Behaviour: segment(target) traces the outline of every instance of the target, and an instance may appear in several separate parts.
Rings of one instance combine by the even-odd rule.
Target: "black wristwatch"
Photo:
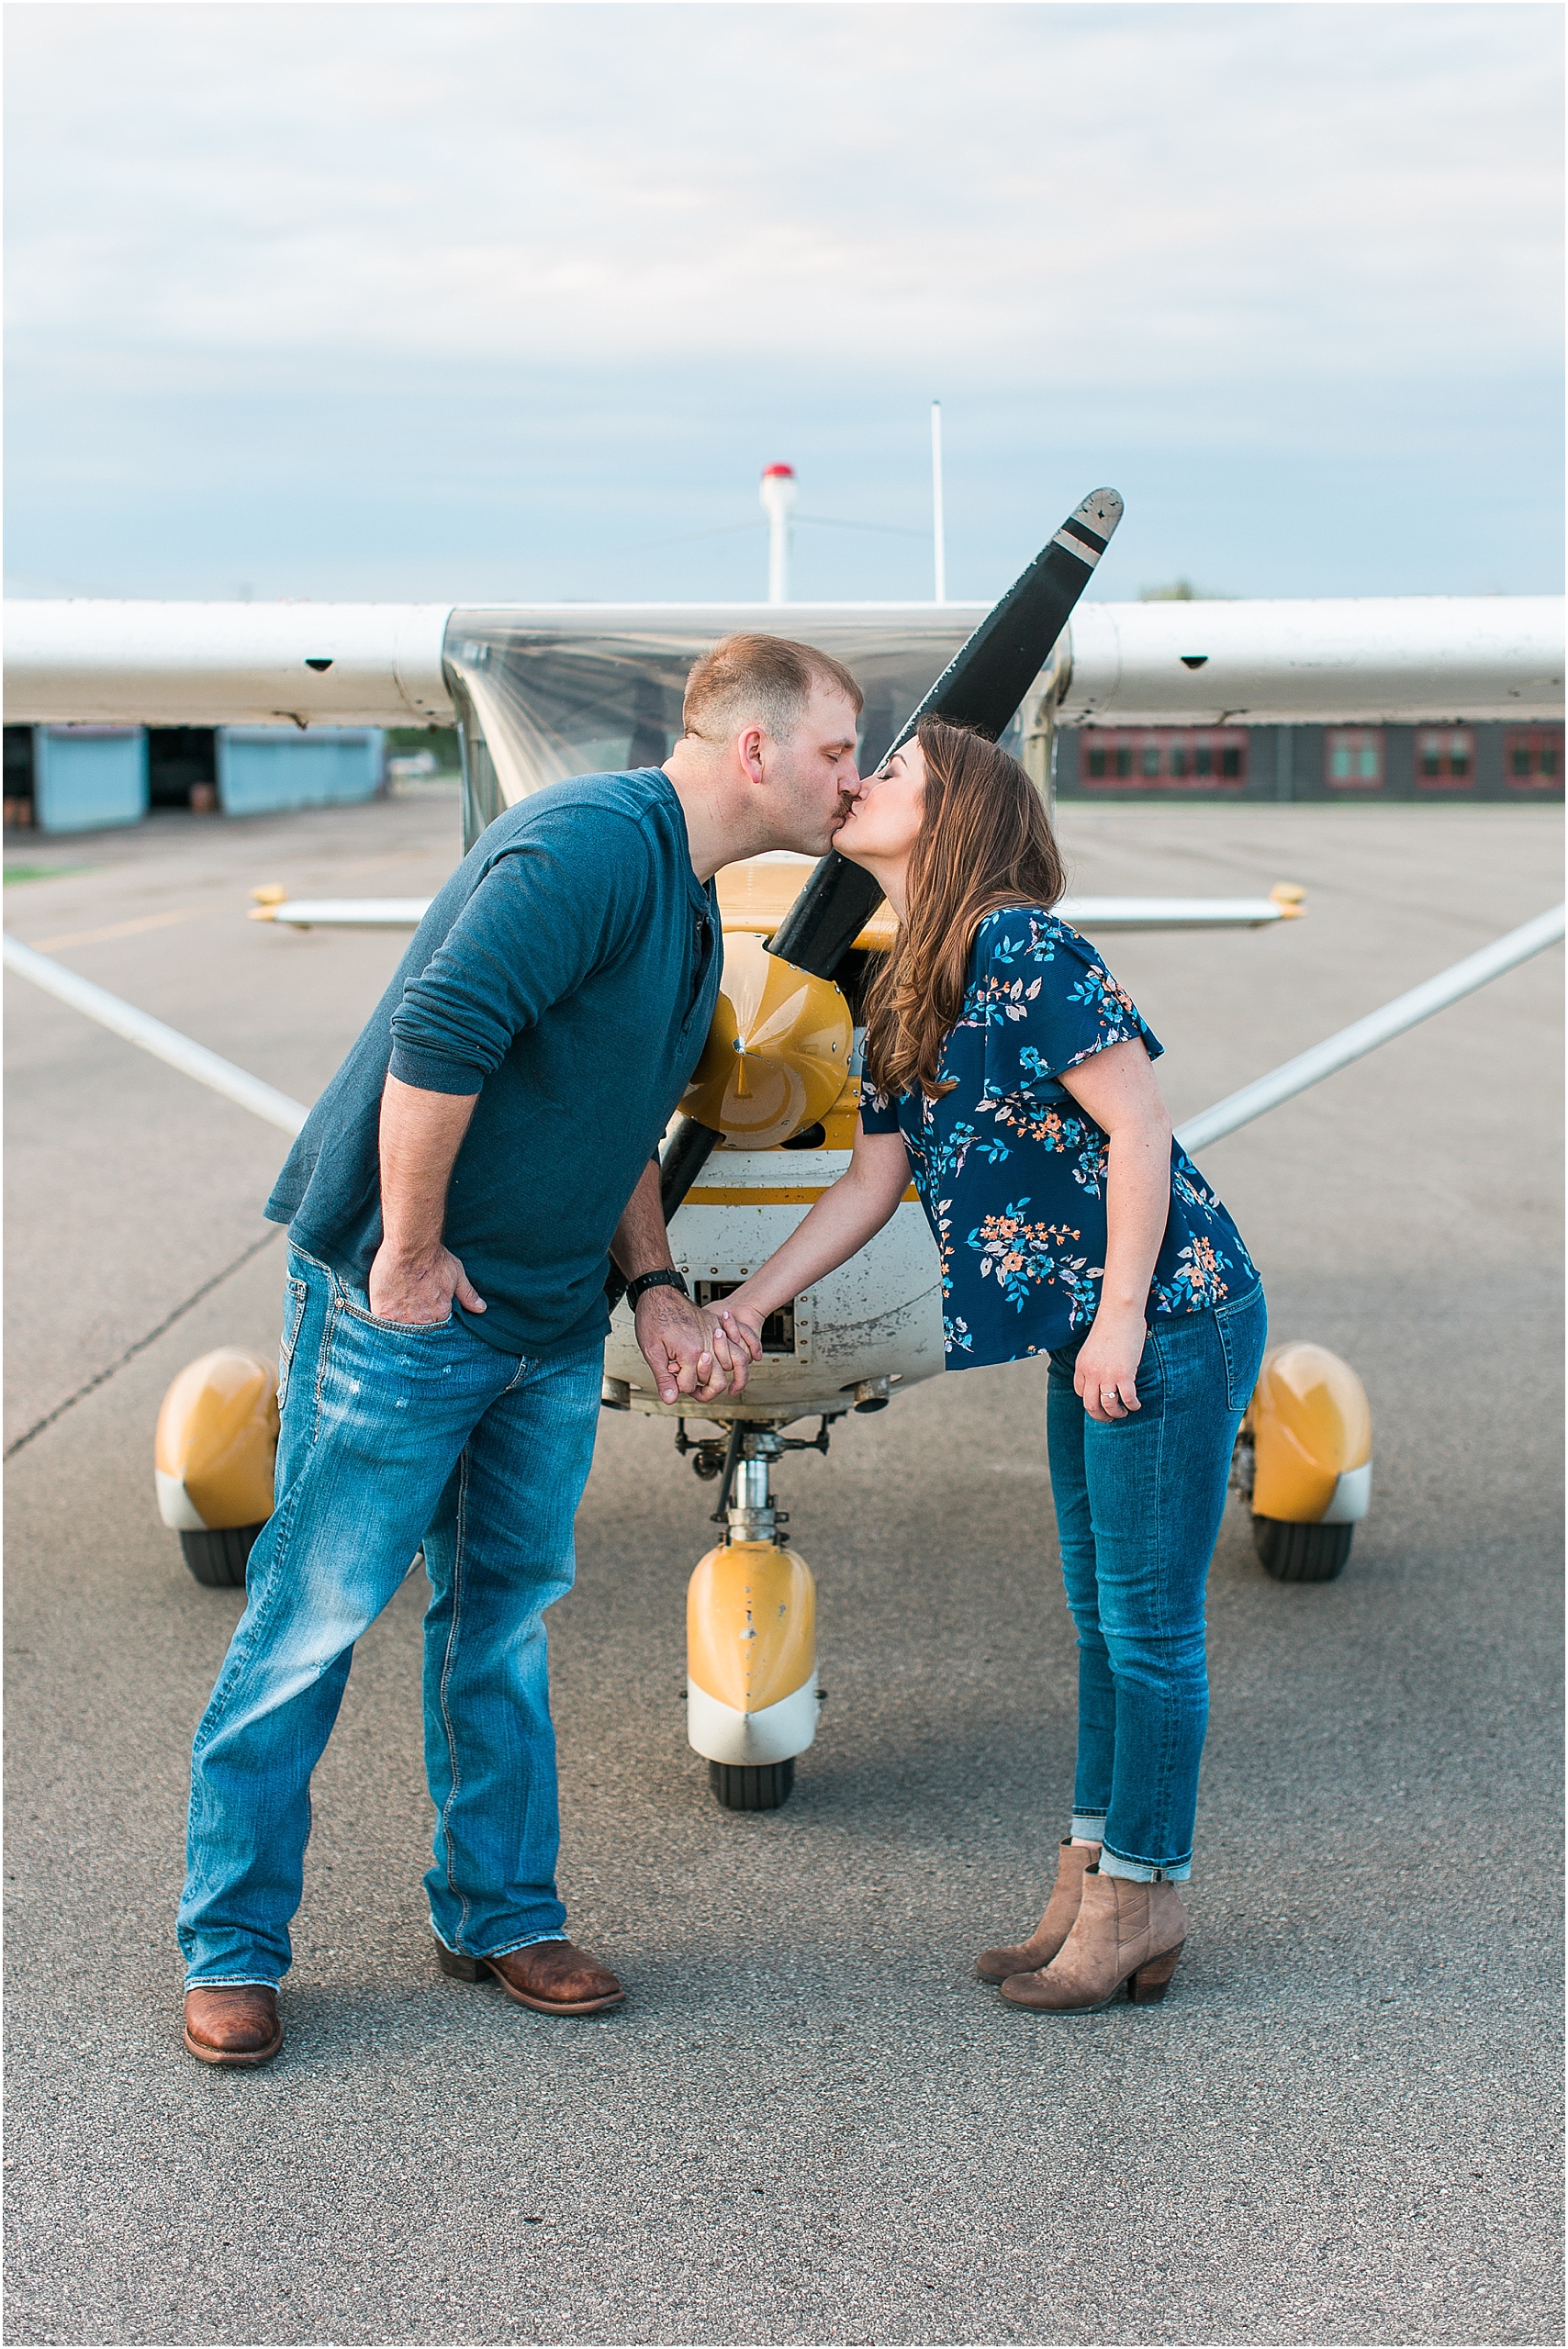
[[[678,1289],[683,1296],[689,1297],[688,1284],[679,1271],[666,1267],[646,1272],[628,1283],[625,1293],[627,1303],[634,1310],[644,1292],[659,1286],[668,1286]]]

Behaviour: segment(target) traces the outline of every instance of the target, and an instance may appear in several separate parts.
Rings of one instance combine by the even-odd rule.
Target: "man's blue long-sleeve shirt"
[[[492,822],[431,906],[385,994],[297,1138],[264,1210],[304,1249],[363,1288],[382,1237],[377,1125],[386,1075],[430,1091],[479,1096],[452,1174],[443,1236],[488,1308],[458,1317],[487,1343],[531,1359],[573,1352],[604,1335],[608,1243],[702,1051],[722,970],[716,892],[695,879],[680,801],[661,769],[576,777],[534,794]]]

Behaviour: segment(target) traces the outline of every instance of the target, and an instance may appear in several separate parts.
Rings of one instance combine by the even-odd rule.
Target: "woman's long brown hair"
[[[1065,870],[1044,801],[1019,763],[980,734],[928,718],[916,729],[926,773],[923,825],[908,862],[906,914],[866,997],[866,1067],[873,1085],[891,1097],[918,1084],[930,1098],[952,1089],[936,1077],[944,1039],[960,1014],[974,934],[985,915],[1005,907],[1051,907],[1065,891]]]

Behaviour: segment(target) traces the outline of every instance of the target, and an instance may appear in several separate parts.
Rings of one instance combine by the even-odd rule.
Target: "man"
[[[595,2012],[624,1997],[616,1976],[568,1941],[554,1878],[559,1828],[543,1613],[574,1579],[573,1520],[589,1467],[599,1404],[608,1251],[629,1280],[639,1344],[666,1404],[743,1387],[746,1362],[688,1298],[670,1260],[654,1153],[702,1048],[717,999],[722,950],[713,876],[722,865],[774,847],[824,852],[858,783],[854,759],[860,692],[846,671],[823,654],[777,638],[726,638],[690,672],[681,738],[663,768],[573,778],[527,799],[491,824],[431,907],[385,996],[298,1136],[265,1211],[289,1226],[274,1511],[252,1551],[246,1606],[194,1743],[187,1878],[177,1926],[187,1969],[185,2045],[209,2064],[261,2064],[282,2044],[275,1997],[301,1893],[311,1773],[331,1730],[357,1639],[396,1593],[421,1543],[433,1594],[425,1617],[424,1745],[437,1827],[427,1887],[440,1963],[461,1979],[493,1975],[519,2003],[559,2015]]]

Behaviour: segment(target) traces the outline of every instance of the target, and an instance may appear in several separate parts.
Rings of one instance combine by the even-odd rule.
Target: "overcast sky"
[[[159,6],[50,3],[7,8],[7,585],[9,593],[489,598],[746,597],[766,587],[756,477],[771,460],[799,470],[798,596],[929,595],[929,401],[945,403],[950,594],[994,596],[1086,489],[1114,484],[1129,510],[1096,592],[1117,598],[1180,575],[1231,595],[1559,590],[1562,584],[1561,12],[1555,5],[427,5],[427,0]]]

